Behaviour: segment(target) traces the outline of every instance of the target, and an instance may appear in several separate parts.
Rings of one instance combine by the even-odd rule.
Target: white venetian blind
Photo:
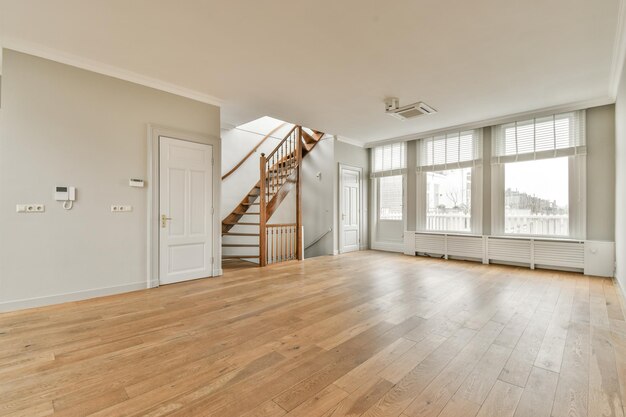
[[[372,164],[373,168],[371,174],[372,178],[405,174],[406,168],[406,142],[400,142],[398,143],[388,144],[375,147],[372,150]]]
[[[496,126],[493,131],[492,154],[492,162],[499,163],[577,155],[586,153],[585,140],[585,110],[514,122]]]
[[[418,158],[417,156],[418,169],[421,171],[438,171],[475,166],[481,162],[482,150],[482,142],[481,129],[450,133],[436,136],[419,140],[417,146]]]

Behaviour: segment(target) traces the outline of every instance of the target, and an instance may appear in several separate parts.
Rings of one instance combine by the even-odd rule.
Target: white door
[[[160,137],[160,213],[159,222],[160,232],[159,271],[160,283],[165,284],[212,276],[212,233],[212,187],[212,164],[213,150],[211,145],[202,144],[164,137]]]
[[[340,252],[343,253],[359,250],[360,240],[360,170],[343,167],[340,168],[341,181],[340,210]]]

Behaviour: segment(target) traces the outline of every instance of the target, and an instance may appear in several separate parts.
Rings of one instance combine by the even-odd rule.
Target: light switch
[[[128,205],[112,205],[111,208],[111,212],[131,212],[132,210],[132,206]]]

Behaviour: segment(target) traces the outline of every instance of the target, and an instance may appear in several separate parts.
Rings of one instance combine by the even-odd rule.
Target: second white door
[[[212,251],[213,234],[212,225],[212,181],[213,150],[211,145],[197,143],[164,137],[160,137],[160,212],[159,223],[160,231],[159,272],[161,284],[165,284],[212,276]]]
[[[359,250],[360,242],[360,191],[361,175],[360,170],[342,166],[340,168],[341,187],[340,204],[340,252],[345,253]]]

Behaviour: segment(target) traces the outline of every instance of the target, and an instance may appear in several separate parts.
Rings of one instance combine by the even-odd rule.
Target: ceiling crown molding
[[[626,57],[626,0],[619,0],[619,8],[617,18],[617,25],[615,38],[614,42],[613,51],[611,70],[609,82],[609,97],[616,99],[623,70]]]
[[[337,136],[339,135],[335,136],[338,141],[355,146],[362,148],[366,147],[365,146],[365,144],[356,140],[348,138],[343,136]]]
[[[200,102],[217,106],[223,106],[224,100],[197,91],[133,72],[124,69],[88,59],[33,43],[11,38],[3,38],[0,42],[0,47],[35,56],[68,65],[137,84],[173,94]]]

